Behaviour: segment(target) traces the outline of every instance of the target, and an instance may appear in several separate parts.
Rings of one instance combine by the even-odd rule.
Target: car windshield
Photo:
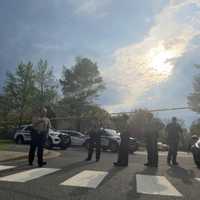
[[[119,136],[119,133],[116,132],[116,130],[110,129],[105,129],[106,133],[110,135],[111,136]]]

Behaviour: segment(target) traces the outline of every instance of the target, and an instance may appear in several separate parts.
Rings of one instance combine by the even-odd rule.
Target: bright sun
[[[155,73],[163,75],[168,76],[170,75],[172,71],[174,66],[169,60],[176,56],[175,52],[171,51],[165,50],[163,46],[159,46],[161,47],[151,49],[148,56],[149,60],[149,66]]]

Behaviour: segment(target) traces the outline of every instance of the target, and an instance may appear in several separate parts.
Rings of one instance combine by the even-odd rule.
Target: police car
[[[191,149],[193,156],[194,161],[197,167],[200,169],[200,138],[197,137],[197,135],[195,139],[194,137],[194,143],[191,148]]]
[[[102,131],[101,140],[101,146],[103,150],[109,150],[113,152],[117,152],[119,148],[121,141],[120,132],[119,134],[116,130],[110,129],[104,129],[103,127]],[[135,152],[138,148],[138,144],[135,138],[129,137],[129,152],[131,153]],[[85,142],[85,145],[87,149],[89,145],[89,137]]]
[[[71,145],[74,146],[84,146],[85,142],[88,138],[88,136],[87,136],[82,133],[78,131],[72,130],[59,130],[59,132],[65,133],[69,135],[70,135],[71,141]]]
[[[46,142],[45,146],[50,149],[54,147],[60,147],[61,149],[65,149],[69,147],[71,143],[71,139],[69,135],[65,133],[62,133],[53,129],[49,129],[49,133],[48,133]],[[28,143],[31,141],[31,137],[30,132],[31,134],[32,125],[30,124],[28,125],[24,125],[17,129],[15,134],[14,135],[14,139],[16,143],[17,144],[21,144]]]

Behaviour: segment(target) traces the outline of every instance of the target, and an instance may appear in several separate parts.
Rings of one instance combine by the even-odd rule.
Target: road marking
[[[60,169],[48,168],[37,168],[35,169],[29,170],[22,172],[17,173],[12,175],[10,175],[3,177],[0,178],[0,181],[17,182],[26,182],[40,177],[43,176],[53,173],[59,170]]]
[[[137,174],[136,176],[137,186],[137,192],[140,193],[147,194],[158,195],[173,196],[182,197],[182,194],[176,190],[176,188],[163,176],[157,176],[145,175],[141,175]]]
[[[81,187],[92,188],[94,189],[98,187],[98,186],[101,182],[108,174],[108,172],[102,171],[86,170],[68,179],[59,185],[72,186]]]
[[[195,178],[195,180],[200,181],[200,178]]]
[[[0,165],[0,171],[6,170],[9,169],[15,168],[15,166],[8,166]]]

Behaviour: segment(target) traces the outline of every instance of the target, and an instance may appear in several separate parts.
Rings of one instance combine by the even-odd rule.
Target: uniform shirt
[[[102,130],[93,130],[89,132],[89,134],[91,141],[95,142],[99,142],[101,140]]]
[[[168,134],[167,137],[169,143],[175,142],[175,143],[179,141],[179,134],[182,133],[182,130],[179,124],[177,123],[171,123],[167,125],[166,130]]]
[[[47,132],[51,126],[50,120],[46,117],[34,117],[32,121],[33,128],[39,132]]]

